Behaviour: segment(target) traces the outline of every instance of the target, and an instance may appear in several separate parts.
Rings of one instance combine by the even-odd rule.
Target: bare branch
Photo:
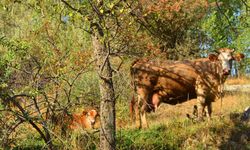
[[[219,11],[226,19],[229,25],[234,32],[237,33],[237,32],[234,28],[230,20],[227,15],[223,12],[219,4],[218,0],[216,0],[216,5]]]
[[[61,0],[65,5],[74,11],[75,11],[81,14],[82,16],[83,14],[80,10],[80,9],[75,8],[67,2],[65,0]]]

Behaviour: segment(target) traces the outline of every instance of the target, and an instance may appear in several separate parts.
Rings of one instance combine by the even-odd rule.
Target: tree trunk
[[[101,122],[100,131],[100,149],[105,150],[114,150],[115,148],[115,136],[116,132],[115,119],[115,96],[112,79],[112,70],[110,65],[109,56],[109,49],[107,48],[102,36],[96,32],[92,34],[92,42],[95,54],[95,58],[97,59],[98,73],[100,78],[99,79],[99,85],[101,98],[100,109],[100,118]]]

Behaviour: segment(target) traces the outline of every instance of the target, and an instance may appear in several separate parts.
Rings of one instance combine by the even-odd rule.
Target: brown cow
[[[232,54],[233,51],[227,48],[221,48],[218,55],[213,54],[206,58],[202,58],[193,60],[177,61],[165,61],[149,60],[141,59],[134,62],[131,67],[131,74],[134,87],[138,97],[138,100],[135,105],[139,108],[136,109],[136,123],[138,127],[147,127],[148,125],[146,119],[146,112],[155,111],[160,104],[162,102],[174,105],[188,100],[193,98],[197,98],[198,102],[198,114],[199,118],[202,118],[204,113],[205,108],[207,108],[207,116],[210,117],[212,111],[211,104],[220,93],[221,84],[225,82],[225,80],[229,74],[231,68],[232,60],[238,60],[242,59],[245,55],[238,55],[234,57]]]
[[[93,129],[96,122],[97,116],[99,116],[98,112],[94,109],[93,109],[89,111],[83,111],[82,114],[73,114],[71,120],[69,127],[71,129],[76,129],[80,127],[81,128]]]

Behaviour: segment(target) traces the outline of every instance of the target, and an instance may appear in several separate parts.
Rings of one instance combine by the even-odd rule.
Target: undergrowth
[[[249,149],[250,147],[249,136],[250,138],[250,128],[249,123],[242,123],[239,118],[233,121],[231,117],[225,117],[221,118],[215,118],[211,121],[199,122],[194,123],[188,120],[176,120],[168,124],[163,124],[152,126],[148,129],[144,130],[131,129],[125,130],[121,130],[118,139],[118,149],[124,150],[129,149],[133,149],[152,150],[156,150],[163,149],[161,150],[174,149],[176,150],[181,149],[200,149],[204,150],[211,149]]]
[[[213,105],[213,109],[212,120],[206,120],[202,122],[193,122],[185,117],[185,113],[188,112],[195,102],[195,100],[176,106],[163,105],[162,109],[157,110],[157,112],[148,116],[148,120],[150,124],[149,128],[140,130],[132,127],[129,121],[127,106],[126,107],[122,106],[122,103],[118,103],[117,107],[119,107],[117,114],[117,132],[116,136],[117,140],[117,150],[195,150],[219,149],[226,150],[244,150],[250,149],[250,121],[242,121],[241,116],[245,108],[250,105],[249,97],[250,93],[228,93],[223,99],[223,105],[221,109],[220,105],[220,101],[214,102]],[[55,137],[54,144],[56,149],[63,150],[92,150],[99,149],[99,132],[94,132],[90,133],[83,130],[79,131],[71,132],[70,131],[66,137]],[[46,145],[36,132],[32,132],[24,127],[18,130],[22,130],[21,134],[17,135],[15,147],[10,147],[10,149],[23,149],[27,150],[40,149],[46,149]],[[220,111],[222,111],[222,115],[220,115]]]

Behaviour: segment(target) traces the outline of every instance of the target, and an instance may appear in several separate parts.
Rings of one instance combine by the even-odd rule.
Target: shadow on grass
[[[242,114],[240,113],[231,113],[230,116],[230,120],[231,120],[233,124],[233,128],[229,131],[227,131],[231,133],[229,133],[229,137],[227,140],[223,141],[219,148],[223,150],[250,150],[250,120],[246,121],[242,121],[241,118]]]

